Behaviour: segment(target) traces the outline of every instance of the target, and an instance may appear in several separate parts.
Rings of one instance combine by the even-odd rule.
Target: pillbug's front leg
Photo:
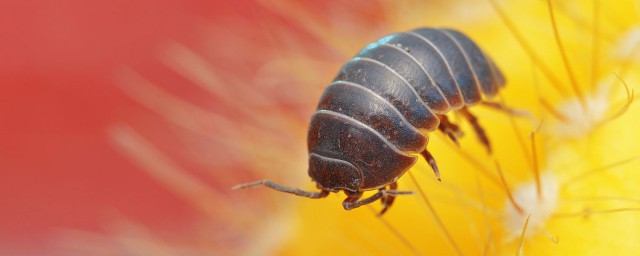
[[[387,194],[381,200],[383,207],[383,208],[379,214],[380,215],[384,214],[391,206],[393,204],[395,197],[395,195]],[[397,188],[397,182],[393,182],[389,184],[389,191],[395,191]],[[385,188],[381,188],[380,190],[385,190]]]
[[[356,193],[347,193],[347,197],[342,203],[345,210],[349,210],[357,208],[365,205],[370,204],[378,200],[382,201],[384,207],[380,214],[380,215],[384,213],[389,207],[393,201],[389,202],[387,201],[389,196],[394,198],[398,195],[408,195],[414,193],[411,191],[407,191],[387,190],[382,188],[375,194],[369,197],[359,200],[362,196],[362,192]],[[397,188],[397,185],[389,185]]]
[[[355,195],[348,195],[348,196],[343,202],[343,207],[345,210],[349,210],[365,205],[372,203],[382,198],[385,194],[384,190],[380,190],[379,192],[367,198],[360,200],[362,193]]]

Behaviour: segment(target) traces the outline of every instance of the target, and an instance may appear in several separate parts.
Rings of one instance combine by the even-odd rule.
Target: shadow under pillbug
[[[479,138],[490,153],[491,148],[487,137],[475,118],[466,108],[481,102],[495,108],[506,110],[503,105],[482,100],[495,96],[500,88],[505,85],[505,79],[491,59],[467,36],[455,30],[447,29],[419,28],[411,31],[389,35],[365,47],[353,59],[343,66],[334,80],[326,89],[311,120],[308,135],[309,165],[308,173],[321,192],[313,192],[282,186],[267,180],[238,185],[234,189],[264,185],[276,190],[310,198],[324,198],[331,192],[344,191],[347,197],[343,202],[343,207],[348,210],[380,200],[384,207],[381,214],[388,209],[397,195],[411,192],[398,192],[396,180],[404,174],[417,160],[417,154],[421,154],[433,169],[439,181],[440,177],[434,158],[426,148],[429,132],[439,129],[454,141],[462,134],[457,126],[447,119],[446,114],[451,111],[457,111],[470,122]],[[361,199],[364,191],[379,189],[379,192],[367,198]]]

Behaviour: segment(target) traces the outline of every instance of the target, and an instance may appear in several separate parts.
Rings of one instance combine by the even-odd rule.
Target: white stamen
[[[515,187],[513,195],[515,200],[525,213],[521,214],[518,211],[508,199],[505,203],[506,205],[504,213],[504,226],[507,232],[507,240],[513,240],[519,237],[525,222],[528,214],[531,214],[527,230],[526,237],[530,237],[544,232],[544,226],[549,218],[555,210],[558,200],[558,186],[557,179],[550,173],[546,173],[541,176],[541,193],[542,197],[539,198],[535,180]]]

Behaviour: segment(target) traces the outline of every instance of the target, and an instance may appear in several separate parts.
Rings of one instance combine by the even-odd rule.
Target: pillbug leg
[[[372,203],[380,199],[386,194],[384,189],[379,191],[379,192],[369,197],[362,200],[360,200],[362,193],[351,195],[348,194],[348,197],[342,203],[345,210],[349,210],[365,205]]]
[[[482,105],[492,109],[500,111],[510,115],[521,117],[528,118],[535,121],[535,119],[532,114],[525,110],[519,109],[515,109],[507,106],[500,102],[481,102]]]
[[[459,142],[458,142],[457,138],[462,136],[463,134],[459,127],[455,124],[451,123],[446,115],[437,115],[440,120],[440,124],[438,127],[439,130],[443,132],[458,146],[459,146]]]
[[[369,204],[381,199],[386,196],[408,195],[414,193],[411,191],[404,191],[390,190],[380,189],[377,193],[367,198],[360,200],[362,193],[356,193],[346,192],[348,197],[342,203],[345,210],[349,210],[365,205]]]
[[[516,110],[510,108],[499,102],[494,102],[485,101],[481,102],[481,105],[497,110],[506,112],[507,113],[512,113],[516,111]]]
[[[295,188],[287,187],[280,185],[268,180],[261,180],[255,182],[242,184],[232,187],[233,190],[248,188],[263,185],[275,190],[296,195],[299,196],[311,198],[322,198],[326,197],[329,193],[329,191],[323,190],[319,192],[307,191]]]
[[[383,214],[390,208],[394,201],[396,195],[387,193],[381,200],[383,207],[383,208],[379,214],[380,217]],[[389,184],[389,190],[392,191],[396,191],[397,187],[397,182],[393,182]],[[385,190],[385,188],[381,188],[380,191]]]
[[[484,130],[480,125],[477,119],[466,107],[459,110],[459,112],[467,119],[472,126],[477,136],[480,141],[485,147],[486,148],[488,153],[491,154],[492,150],[490,142]]]
[[[421,154],[425,159],[431,167],[433,170],[435,175],[439,182],[440,180],[441,182],[441,178],[439,170],[436,164],[435,158],[432,155],[426,148],[425,150],[421,152]]]

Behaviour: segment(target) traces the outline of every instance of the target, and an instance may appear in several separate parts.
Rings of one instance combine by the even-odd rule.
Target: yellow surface
[[[507,78],[508,84],[502,93],[507,104],[530,111],[544,123],[537,135],[538,159],[542,172],[552,174],[559,187],[558,204],[550,209],[551,217],[528,228],[523,244],[523,255],[628,255],[640,252],[640,216],[638,204],[640,189],[639,162],[632,162],[595,172],[591,170],[640,155],[640,134],[636,131],[640,125],[640,108],[634,103],[623,116],[614,120],[606,120],[624,104],[626,97],[622,84],[612,85],[613,72],[620,72],[621,63],[631,57],[618,54],[629,49],[621,45],[634,43],[628,33],[637,25],[637,10],[634,3],[626,1],[600,3],[599,69],[596,78],[599,85],[593,86],[591,82],[592,39],[592,3],[588,1],[562,1],[554,3],[560,35],[583,98],[576,98],[553,36],[545,1],[512,1],[499,3],[543,61],[557,76],[568,93],[564,96],[558,93],[522,49],[486,1],[475,1],[471,3],[436,4],[460,16],[437,15],[423,3],[420,8],[409,5],[395,5],[384,15],[392,21],[388,32],[421,26],[444,25],[464,31],[492,56]],[[499,181],[494,163],[494,158],[501,166],[509,187],[515,191],[534,180],[530,159],[531,155],[528,135],[538,125],[525,119],[516,119],[521,134],[516,134],[507,115],[475,106],[472,111],[478,115],[494,146],[495,156],[488,156],[476,140],[469,126],[461,121],[466,136],[461,140],[462,149],[457,149],[441,135],[433,133],[428,147],[437,160],[444,180],[438,183],[427,164],[421,159],[410,171],[430,199],[457,247],[465,255],[515,255],[521,238],[509,239],[508,233],[521,230],[505,226],[507,198],[504,188]],[[400,239],[406,239],[418,255],[455,255],[456,251],[419,195],[401,196],[382,219],[375,216],[380,207],[379,203],[351,211],[344,211],[341,206],[344,194],[332,194],[327,199],[319,200],[294,199],[296,210],[291,225],[292,232],[276,255],[409,255],[415,252]],[[562,123],[539,105],[540,96],[566,115],[580,118]],[[638,90],[638,65],[634,63],[622,79],[633,89]],[[581,100],[594,108],[584,113],[561,106],[563,102]],[[399,180],[400,190],[417,190],[409,174]],[[462,8],[478,5],[476,14],[466,16]],[[519,202],[526,209],[536,208],[540,201]],[[583,125],[575,123],[586,118],[593,119],[595,123]],[[463,153],[478,162],[479,166],[464,158]],[[400,236],[383,223],[388,223]],[[357,52],[356,47],[345,51]],[[592,89],[602,85],[601,90]]]

